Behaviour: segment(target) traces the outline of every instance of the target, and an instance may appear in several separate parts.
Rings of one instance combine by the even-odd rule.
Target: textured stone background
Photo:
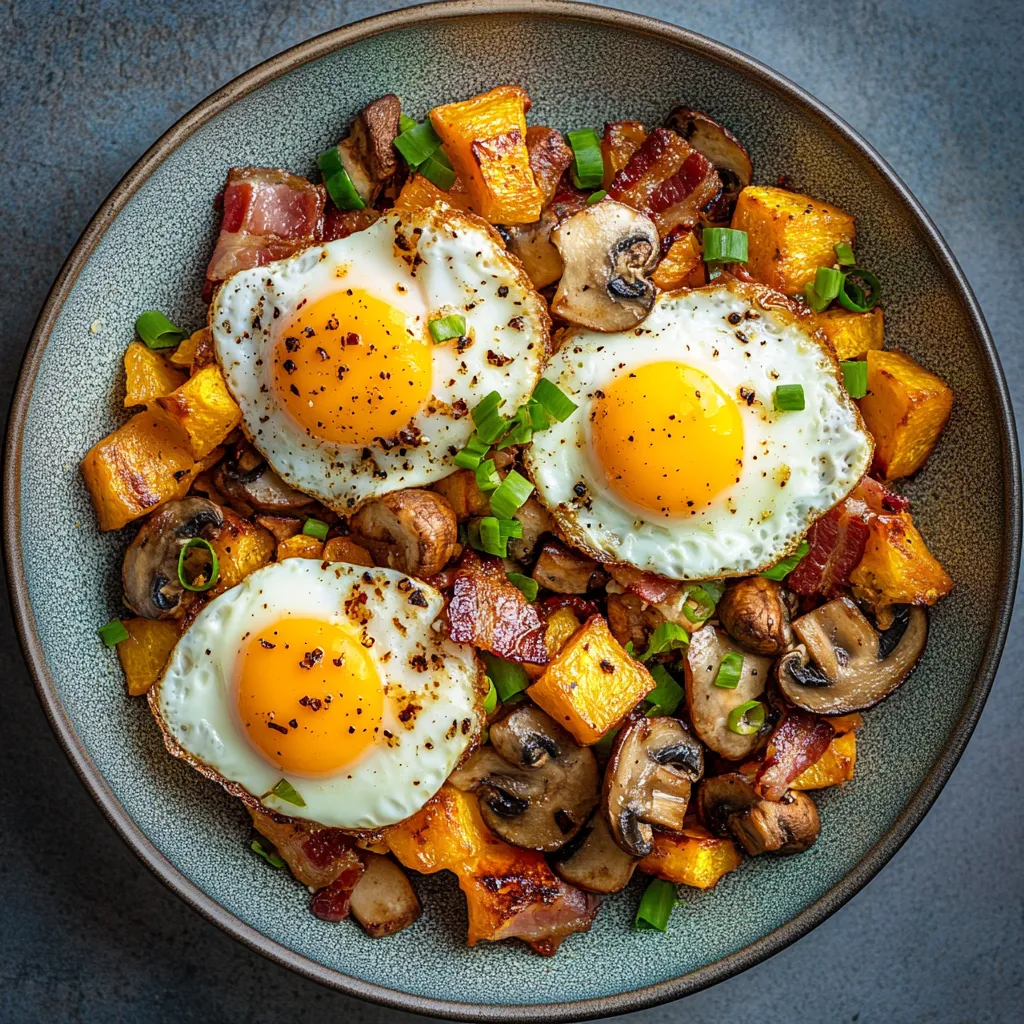
[[[0,776],[4,781],[0,809],[0,1021],[177,1021],[178,1022],[333,1019],[378,1023],[419,1018],[383,1011],[316,986],[249,952],[190,911],[145,870],[103,820],[49,732],[5,613],[0,619]],[[1024,399],[1024,363],[1019,336],[1022,156],[1024,17],[1016,0],[967,5],[955,0],[789,0],[667,0],[616,3],[713,36],[761,59],[815,94],[869,139],[922,200],[963,265],[987,315],[1017,402]],[[400,4],[361,1],[303,4],[279,0],[53,3],[0,0],[0,133],[4,186],[0,192],[0,407],[6,408],[32,324],[56,271],[94,210],[138,156],[189,107],[246,68],[314,34]],[[1021,810],[1024,636],[1014,634],[981,724],[955,774],[926,820],[882,874],[827,923],[765,964],[688,1000],[633,1016],[637,1022],[856,1021],[1001,1022],[1021,1019],[1024,924],[1024,817]]]

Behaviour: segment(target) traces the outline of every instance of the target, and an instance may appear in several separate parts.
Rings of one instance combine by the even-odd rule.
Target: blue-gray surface
[[[106,824],[72,771],[47,726],[5,615],[0,655],[5,689],[0,718],[0,836],[0,894],[5,934],[0,952],[0,1021],[240,1021],[334,1017],[371,1022],[414,1017],[378,1009],[318,987],[250,953],[194,914],[151,877]],[[922,201],[957,254],[982,303],[1017,401],[1024,401],[1024,358],[1012,327],[1020,296],[1017,254],[1024,231],[1021,211],[1024,19],[1015,0],[967,6],[956,0],[818,0],[771,4],[750,0],[618,4],[703,32],[752,54],[810,90],[871,140]],[[197,101],[252,64],[316,33],[399,4],[366,2],[301,4],[270,0],[53,4],[1,2],[0,127],[4,173],[0,291],[3,406],[7,404],[33,320],[58,267],[100,201],[151,142]],[[1013,632],[989,704],[961,764],[924,823],[883,872],[831,920],[771,961],[686,1001],[635,1015],[636,1021],[905,1021],[972,1022],[1020,1020],[1024,933],[1024,820],[1020,803],[1024,701],[1019,685],[1024,637]]]

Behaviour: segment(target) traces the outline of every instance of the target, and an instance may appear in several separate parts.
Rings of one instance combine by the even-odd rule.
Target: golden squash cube
[[[840,360],[861,360],[868,351],[883,349],[884,344],[884,329],[883,312],[879,306],[865,313],[854,313],[840,307],[826,310],[818,315],[819,324],[833,346]]]
[[[219,366],[209,365],[200,369],[187,381],[172,393],[156,400],[158,406],[188,433],[195,458],[203,457],[223,441],[241,420],[241,410],[230,394]]]
[[[834,737],[825,752],[819,760],[805,770],[790,783],[790,789],[801,790],[814,790],[838,785],[851,780],[854,775],[856,759],[856,731],[850,731]]]
[[[123,620],[123,624],[128,632],[129,638],[117,644],[117,651],[125,676],[129,694],[135,696],[145,694],[161,675],[178,640],[181,623],[176,620],[156,620],[139,617]]]
[[[124,365],[126,376],[126,393],[124,401],[125,408],[146,404],[173,391],[183,384],[187,378],[185,373],[171,365],[160,353],[152,350],[140,342],[132,342],[126,351],[124,358]]]
[[[279,562],[289,558],[298,557],[319,560],[323,560],[324,554],[324,542],[310,535],[300,533],[278,542],[276,558]]]
[[[701,247],[695,235],[691,232],[675,240],[652,274],[652,280],[659,290],[667,291],[685,287],[691,288],[703,286],[707,282]]]
[[[715,837],[701,826],[688,826],[678,835],[655,832],[652,851],[637,864],[640,870],[676,884],[682,884],[701,889],[712,888],[726,874],[740,866],[742,859],[734,842],[728,838]]]

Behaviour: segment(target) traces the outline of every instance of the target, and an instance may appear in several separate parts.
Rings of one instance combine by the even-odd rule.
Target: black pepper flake
[[[299,396],[300,392],[295,384],[291,384],[289,389],[291,393],[295,395],[295,396]]]
[[[299,662],[299,667],[305,669],[311,669],[321,661],[324,653],[322,649],[318,648],[314,648],[313,650],[305,653],[303,659]]]
[[[285,347],[288,352],[293,353],[297,351],[300,346],[300,342],[299,338],[293,336],[285,337]]]
[[[734,326],[738,325],[742,321],[742,316],[738,313],[734,312],[729,314],[728,319],[729,323]]]
[[[300,706],[306,707],[313,712],[319,711],[323,705],[323,702],[318,698],[312,698],[305,694],[298,702]]]
[[[293,718],[293,719],[288,722],[289,726],[293,729],[298,729],[298,724],[297,720]]]
[[[603,672],[610,674],[615,672],[615,665],[607,659],[602,659],[599,664]]]
[[[428,603],[421,589],[416,589],[409,596],[408,601],[410,604],[418,607],[427,607]]]
[[[261,637],[260,642],[261,646],[266,649],[275,649],[277,645]]]
[[[277,723],[272,721],[267,722],[268,727],[282,734],[287,735],[289,730],[286,727],[282,726]]]
[[[294,372],[297,368],[296,364],[290,359],[288,359],[283,362],[282,367],[286,373],[290,374]]]

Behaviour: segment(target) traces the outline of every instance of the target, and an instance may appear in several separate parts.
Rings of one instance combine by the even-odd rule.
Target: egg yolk
[[[739,477],[743,454],[743,425],[737,405],[705,372],[680,363],[664,361],[633,368],[617,377],[598,397],[592,417],[592,443],[612,489],[637,506],[670,518],[697,514]]]
[[[251,635],[241,655],[237,686],[237,709],[248,738],[265,759],[284,772],[315,776],[331,773],[350,765],[374,742],[381,724],[384,700],[381,680],[369,651],[361,644],[359,636],[343,623],[288,616]]]
[[[420,410],[432,389],[432,359],[427,339],[412,332],[404,313],[363,290],[349,290],[333,293],[301,307],[278,335],[273,354],[273,383],[280,403],[309,436],[342,445],[366,446],[379,437],[394,438]]]

